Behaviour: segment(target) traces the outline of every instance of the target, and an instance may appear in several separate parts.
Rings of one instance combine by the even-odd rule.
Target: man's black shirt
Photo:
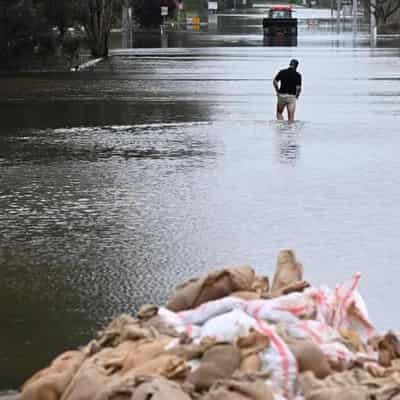
[[[296,86],[301,86],[302,78],[300,74],[293,68],[289,68],[280,71],[274,79],[280,83],[279,93],[283,94],[287,94],[296,95]]]

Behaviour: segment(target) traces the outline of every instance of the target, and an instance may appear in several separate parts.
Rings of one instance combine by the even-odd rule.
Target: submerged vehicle
[[[263,23],[264,37],[271,38],[282,38],[284,37],[294,39],[292,38],[297,38],[298,23],[297,18],[293,18],[293,9],[289,6],[274,6],[269,9],[268,17],[263,19]]]

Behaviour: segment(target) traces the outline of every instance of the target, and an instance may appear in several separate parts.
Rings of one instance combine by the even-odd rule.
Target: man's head
[[[293,58],[290,62],[289,67],[292,68],[296,69],[297,68],[299,64],[298,60],[294,59]]]

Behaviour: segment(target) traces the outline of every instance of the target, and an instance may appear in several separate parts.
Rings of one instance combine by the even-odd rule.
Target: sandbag
[[[300,390],[304,396],[305,400],[347,400],[368,400],[368,390],[357,384],[348,386],[333,382],[330,382],[326,380],[318,380],[311,371],[299,375],[299,382]]]
[[[187,378],[187,382],[193,384],[196,390],[206,390],[210,388],[213,383],[219,380],[231,377],[235,370],[239,369],[240,365],[240,352],[233,344],[217,344],[205,352],[200,365],[195,371],[190,373]]]
[[[254,373],[258,372],[261,368],[261,361],[259,353],[267,348],[270,344],[270,340],[268,337],[253,329],[249,332],[249,335],[240,337],[236,343],[239,350],[241,359],[240,364],[240,371],[244,373]]]
[[[166,359],[167,357],[160,359],[164,350],[164,346],[172,340],[172,338],[161,338],[157,339],[144,339],[137,341],[126,341],[114,348],[109,347],[105,348],[84,361],[72,380],[62,397],[62,400],[91,400],[102,393],[104,390],[122,377],[137,373],[157,373],[161,375],[173,375],[177,373],[177,369],[181,367],[181,359]]]
[[[400,358],[400,342],[398,337],[394,332],[389,331],[388,333],[383,336],[379,336],[374,339],[371,343],[376,351],[378,351],[378,359],[380,364],[385,367],[390,367],[393,360]]]
[[[255,277],[255,271],[249,266],[238,267],[226,269],[210,273],[206,278],[200,279],[193,279],[178,287],[167,303],[167,308],[176,312],[191,309],[209,301],[219,299],[228,296],[235,291],[250,290]]]
[[[234,297],[243,300],[256,300],[261,299],[261,295],[259,293],[255,292],[251,292],[243,290],[238,292],[234,292],[229,296]]]
[[[349,350],[344,344],[337,342],[333,342],[329,343],[324,343],[320,345],[320,348],[327,358],[332,369],[336,371],[342,371],[349,368],[353,366],[353,364],[356,359],[356,355]]]
[[[33,375],[22,387],[21,400],[59,400],[79,368],[85,359],[85,353],[78,351],[70,351],[62,354],[53,361],[49,367]]]
[[[192,324],[197,325],[201,325],[210,319],[216,316],[224,314],[235,309],[243,309],[245,302],[239,298],[227,297],[225,298],[207,302],[194,309],[180,312],[176,314],[181,323],[185,325]]]
[[[296,322],[295,324],[289,324],[286,328],[288,333],[292,336],[298,338],[308,338],[314,341],[317,345],[321,345],[324,343],[328,343],[338,341],[341,339],[339,332],[334,329],[323,322],[319,321],[311,320],[304,320]]]
[[[366,389],[354,388],[348,388],[344,389],[336,388],[323,388],[321,389],[317,389],[310,392],[305,396],[305,400],[339,400],[337,399],[344,400],[369,400],[368,394]]]
[[[274,396],[270,387],[263,382],[259,380],[253,382],[247,381],[242,381],[234,379],[229,379],[218,384],[210,390],[210,392],[206,394],[202,400],[274,400]]]
[[[124,373],[124,378],[132,377],[142,375],[155,375],[164,377],[170,379],[185,379],[190,370],[189,365],[180,357],[173,355],[165,353],[143,363],[135,368],[131,369]]]
[[[334,328],[338,330],[343,329],[350,330],[358,333],[363,341],[364,342],[376,335],[376,331],[373,325],[370,321],[365,303],[357,289],[361,276],[360,272],[354,275],[352,280],[344,283],[336,287],[334,294],[333,313],[333,317],[329,324]]]
[[[307,290],[303,293],[293,293],[283,296],[271,299],[261,300],[255,300],[247,301],[243,309],[247,313],[254,318],[268,319],[272,319],[281,313],[282,318],[289,319],[293,322],[296,322],[296,318],[312,318],[315,314],[315,304],[313,299],[308,294]],[[287,315],[291,313],[291,316]]]
[[[270,289],[269,278],[266,276],[256,276],[253,281],[252,285],[251,286],[251,292],[255,292],[261,296],[269,295],[268,294]]]
[[[213,338],[207,337],[203,339],[198,343],[180,344],[167,349],[166,353],[177,356],[181,358],[186,361],[189,361],[195,359],[202,358],[205,352],[216,344],[216,340]]]
[[[231,297],[238,298],[244,300],[254,300],[261,299],[261,294],[251,291],[238,291],[234,292],[230,295]]]
[[[322,379],[328,376],[333,372],[330,366],[327,358],[319,347],[319,346],[309,339],[295,339],[285,335],[284,339],[293,354],[296,358],[299,372],[312,371],[317,378]]]
[[[185,336],[189,338],[196,338],[200,337],[201,333],[201,327],[193,324],[185,324],[181,317],[180,319],[179,314],[166,309],[167,308],[160,307],[159,311],[159,315],[154,318],[159,318],[162,324],[173,329],[176,333],[172,334],[172,332],[168,333],[167,329],[162,331],[168,335],[166,336],[180,337]]]
[[[109,387],[93,400],[145,400],[149,399],[156,400],[190,400],[190,396],[185,393],[177,383],[160,377],[144,376],[139,377],[123,378],[115,382],[113,386]]]
[[[126,340],[135,338],[138,339],[146,337],[153,337],[152,333],[147,330],[142,330],[139,324],[138,320],[126,314],[122,314],[111,322],[104,330],[99,332],[96,339],[91,342],[90,346],[98,351],[105,347],[115,347],[117,346]]]
[[[131,400],[191,400],[191,397],[181,389],[181,386],[176,383],[169,380],[164,379],[160,378],[156,378],[142,384],[137,388],[132,397]]]
[[[134,342],[126,341],[115,348],[107,347],[85,360],[76,373],[61,398],[63,400],[92,400],[102,392],[113,380],[118,378],[123,367],[123,362],[125,358],[130,351],[135,351],[138,345]]]
[[[126,355],[123,361],[121,372],[124,373],[130,369],[134,369],[139,367],[145,363],[157,357],[165,352],[165,348],[172,340],[172,338],[166,337],[161,337],[157,339],[153,339],[141,340],[131,347],[131,350]]]
[[[270,374],[271,386],[275,393],[288,399],[294,398],[296,394],[296,384],[298,372],[296,359],[286,344],[277,333],[275,327],[267,324],[259,319],[257,319],[257,330],[262,333],[270,339],[270,346],[265,350],[260,353],[261,362],[262,364],[262,371]]]
[[[355,353],[361,352],[362,353],[367,353],[368,350],[366,345],[363,342],[360,337],[358,333],[354,331],[341,328],[343,329],[339,329],[339,332],[342,339],[343,344],[345,344],[348,349]]]
[[[271,290],[272,293],[277,292],[298,282],[303,281],[303,268],[301,264],[296,261],[295,253],[291,250],[283,250],[278,254],[277,265],[274,275]]]
[[[246,335],[249,333],[250,329],[256,327],[256,321],[241,310],[237,309],[228,313],[217,316],[207,321],[201,329],[201,337],[213,337],[217,339],[217,341],[232,342],[238,337]]]

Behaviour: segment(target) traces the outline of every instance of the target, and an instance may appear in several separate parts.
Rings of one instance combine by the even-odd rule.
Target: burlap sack
[[[213,383],[219,380],[231,377],[235,370],[237,370],[240,366],[240,352],[233,344],[217,344],[205,352],[198,369],[188,375],[187,382],[192,383],[197,390],[206,390],[210,388]]]
[[[205,352],[216,344],[215,338],[206,337],[202,339],[200,343],[196,343],[182,344],[174,347],[166,352],[166,354],[174,355],[179,357],[186,361],[189,361],[194,359],[198,359],[202,358]]]
[[[330,366],[328,359],[317,344],[313,342],[311,338],[295,338],[289,335],[284,324],[279,324],[277,329],[280,336],[288,346],[295,357],[297,362],[299,372],[312,371],[318,379],[323,379],[333,372]]]
[[[256,276],[251,286],[251,291],[255,292],[262,296],[268,294],[270,289],[269,278],[266,276]]]
[[[303,281],[303,268],[301,264],[296,261],[295,253],[291,250],[283,250],[278,254],[277,265],[275,273],[273,279],[271,290],[272,293],[282,291],[283,288],[289,287],[295,283]]]
[[[71,351],[62,354],[53,361],[49,367],[37,373],[33,376],[23,385],[21,394],[19,399],[24,400],[59,400],[84,360],[85,356],[83,352],[75,351]]]
[[[247,396],[243,394],[229,390],[229,389],[222,387],[213,390],[204,395],[205,396],[200,399],[203,400],[249,400],[251,399]]]
[[[176,312],[195,308],[204,303],[213,300],[219,299],[228,296],[235,291],[246,291],[250,290],[255,277],[254,270],[249,266],[242,266],[244,267],[231,268],[220,271],[210,273],[206,278],[200,279],[193,279],[178,287],[167,303],[167,308]]]
[[[212,388],[209,393],[206,394],[202,400],[273,400],[274,396],[270,387],[266,385],[263,381],[259,380],[253,382],[241,380],[231,379],[219,383]]]
[[[190,400],[190,397],[181,388],[181,386],[174,382],[160,377],[144,376],[138,376],[116,382],[113,387],[108,388],[94,400],[164,400]]]
[[[135,392],[135,388],[139,385],[140,381],[139,377],[148,376],[171,379],[178,379],[183,380],[189,371],[190,367],[180,358],[172,355],[162,354],[161,355],[142,364],[136,368],[133,368],[122,374],[121,371],[112,375],[112,379],[103,380],[98,388],[91,390],[92,394],[91,400],[105,400],[111,399],[115,400],[126,399],[131,399]]]
[[[85,360],[75,375],[62,397],[62,400],[91,400],[100,394],[109,386],[114,382],[132,371],[139,371],[143,373],[160,373],[160,375],[176,367],[176,365],[172,365],[164,360],[160,362],[158,357],[164,350],[164,345],[173,339],[167,338],[160,338],[158,339],[144,339],[137,341],[126,341],[114,348],[107,347]],[[156,357],[156,365],[151,364]]]
[[[123,362],[130,349],[135,350],[137,345],[133,342],[125,342],[116,348],[107,347],[85,360],[75,375],[61,398],[63,400],[92,400],[102,392],[112,381],[118,377],[123,366]]]
[[[190,396],[182,390],[181,386],[176,383],[165,379],[160,378],[156,378],[148,381],[140,385],[135,392],[131,400],[149,400],[147,399],[156,400],[191,400]]]
[[[123,361],[123,365],[121,371],[123,374],[129,370],[138,368],[145,363],[159,356],[165,352],[165,347],[174,339],[167,337],[161,337],[157,339],[146,339],[138,341],[130,347],[130,351],[126,355]]]
[[[277,324],[277,330],[280,337],[285,342],[296,359],[299,372],[312,371],[318,379],[322,379],[333,373],[333,372],[328,359],[319,346],[309,337],[302,338],[294,337],[289,334],[285,324]]]
[[[237,346],[240,352],[241,359],[240,366],[240,371],[244,373],[254,373],[258,372],[261,368],[261,360],[259,356],[260,352],[265,350],[270,344],[270,339],[266,336],[252,329],[248,336],[240,337],[237,341]]]
[[[356,352],[354,353],[361,352],[366,353],[367,351],[365,344],[362,341],[359,334],[356,331],[352,330],[340,328],[339,332],[343,340],[343,342],[351,351]]]
[[[301,374],[298,379],[301,393],[304,395],[305,400],[336,400],[340,399],[347,400],[368,400],[368,390],[359,385],[347,386],[343,386],[339,383],[330,382],[326,380],[318,380],[311,371],[308,372]]]
[[[126,314],[122,314],[122,315],[114,319],[104,330],[99,332],[96,339],[90,342],[85,350],[90,355],[94,354],[106,347],[116,347],[125,341],[129,340],[133,341],[148,338],[153,338],[158,336],[163,333],[150,325],[145,326],[146,322],[133,318]],[[170,330],[169,330],[169,332],[175,332]]]
[[[129,377],[143,375],[155,375],[162,376],[169,379],[185,379],[190,370],[190,366],[181,358],[173,355],[166,354],[162,354],[157,357],[150,360],[142,364],[136,368],[131,369],[124,374],[124,377]]]
[[[229,296],[239,298],[243,300],[257,300],[261,298],[261,294],[251,291],[236,291],[238,292],[234,292]]]
[[[330,389],[318,389],[311,392],[304,396],[306,400],[339,400],[337,399],[344,400],[369,400],[368,392],[364,389],[347,388],[343,389],[335,388]]]
[[[389,331],[386,335],[374,338],[372,341],[374,348],[378,351],[379,357],[379,362],[382,366],[386,367],[390,367],[393,360],[400,358],[400,343],[399,339],[395,333]]]
[[[167,324],[164,319],[160,316],[157,315],[147,320],[142,322],[141,324],[143,328],[155,333],[155,336],[160,335],[174,337],[179,337],[181,334],[177,332],[175,328],[172,326]]]

